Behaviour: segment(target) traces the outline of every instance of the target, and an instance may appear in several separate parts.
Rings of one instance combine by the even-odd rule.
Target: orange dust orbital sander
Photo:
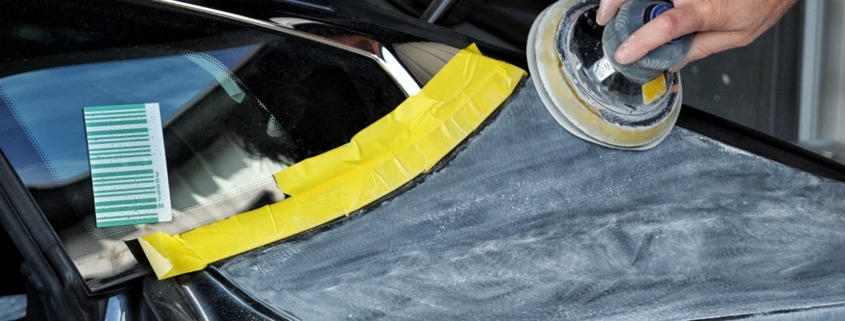
[[[609,148],[640,150],[650,149],[660,143],[668,134],[677,120],[682,100],[680,73],[666,71],[681,61],[689,50],[693,37],[686,36],[673,40],[650,52],[646,57],[627,65],[616,62],[613,56],[621,42],[646,23],[674,6],[669,1],[631,0],[625,3],[614,18],[604,28],[595,22],[599,0],[561,0],[543,11],[534,22],[528,41],[527,53],[530,72],[542,100],[549,111],[562,126],[577,137]]]

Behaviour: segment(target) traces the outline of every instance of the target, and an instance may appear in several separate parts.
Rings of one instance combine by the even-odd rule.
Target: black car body
[[[432,170],[380,200],[330,224],[214,264],[204,270],[158,281],[132,240],[157,230],[176,234],[286,198],[273,184],[271,174],[347,143],[357,133],[390,112],[429,81],[456,52],[472,43],[466,36],[361,2],[315,0],[245,1],[9,1],[0,5],[0,28],[5,49],[0,60],[0,161],[1,220],[25,262],[22,269],[28,285],[28,318],[54,320],[107,320],[562,319],[680,319],[715,320],[789,318],[837,319],[845,314],[845,218],[845,170],[842,166],[788,144],[687,107],[671,137],[654,151],[640,153],[609,150],[577,140],[565,132],[545,113],[529,77],[522,80],[512,96],[478,130]],[[101,229],[93,227],[93,198],[80,107],[153,101],[161,102],[174,208],[181,219],[164,225]],[[481,52],[522,66],[519,53],[480,42]]]

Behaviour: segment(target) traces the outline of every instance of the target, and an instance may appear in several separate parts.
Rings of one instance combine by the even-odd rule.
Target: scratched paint
[[[530,81],[486,129],[479,133],[448,165],[398,196],[329,229],[299,239],[259,249],[216,266],[243,289],[279,311],[303,320],[634,320],[682,320],[742,316],[774,321],[810,315],[826,319],[843,319],[845,311],[845,184],[825,180],[744,152],[677,127],[661,145],[647,152],[615,151],[587,143],[568,134],[547,114]]]

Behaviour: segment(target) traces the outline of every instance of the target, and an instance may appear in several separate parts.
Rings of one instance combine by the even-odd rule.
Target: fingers
[[[690,62],[704,58],[714,53],[746,45],[750,40],[747,33],[739,31],[712,31],[710,32],[701,32],[696,34],[694,38],[689,51],[684,59],[677,65],[671,68],[670,71],[678,71]]]
[[[745,45],[749,43],[774,24],[798,0],[672,0],[675,7],[665,12],[636,31],[618,47],[614,57],[617,62],[627,64],[637,61],[653,50],[679,37],[695,33],[690,51],[682,62],[672,69],[677,70],[688,62],[706,57],[713,53]],[[621,6],[626,0],[601,0],[596,19],[599,24],[606,25],[614,17]]]
[[[627,0],[601,0],[597,13],[596,17],[596,21],[599,25],[604,26],[615,16],[618,10]]]
[[[701,29],[702,24],[696,11],[696,7],[692,5],[683,5],[667,11],[645,25],[635,32],[619,46],[614,57],[616,61],[622,64],[628,64],[638,60],[643,57],[650,51],[660,46],[669,42],[673,39],[689,34]]]

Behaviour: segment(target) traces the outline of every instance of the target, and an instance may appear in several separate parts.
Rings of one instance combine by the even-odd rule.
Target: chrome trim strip
[[[199,302],[196,297],[193,293],[190,287],[186,285],[182,285],[182,290],[184,290],[190,300],[190,304],[192,304],[195,309],[200,313],[200,317],[201,317],[203,321],[210,321],[210,320],[207,314],[204,310],[202,306]]]
[[[802,43],[800,84],[798,126],[798,142],[804,142],[811,141],[819,138],[819,118],[821,111],[820,101],[821,79],[823,72],[822,61],[824,25],[824,11],[827,6],[824,1],[805,1],[804,12],[803,39]]]
[[[304,19],[292,18],[274,18],[269,22],[240,15],[173,0],[148,0],[153,2],[221,17],[280,32],[320,43],[367,57],[378,63],[394,80],[407,96],[415,95],[421,90],[419,85],[407,70],[383,44],[367,36],[337,27]],[[342,31],[371,39],[377,47],[372,52],[335,40],[315,35],[294,28],[298,25],[304,24],[321,24]]]
[[[363,34],[322,23],[299,18],[271,18],[271,21],[281,26],[297,32],[303,33],[317,38],[323,41],[339,45],[342,48],[371,58],[377,61],[382,67],[399,85],[408,96],[414,95],[420,91],[420,87],[411,75],[409,71],[401,64],[383,43],[368,36]],[[358,46],[336,39],[315,35],[304,30],[297,29],[298,26],[304,26],[306,25],[319,25],[333,28],[345,38],[356,37],[366,42],[364,46]]]
[[[382,60],[384,64],[383,68],[387,71],[405,92],[409,96],[415,95],[422,90],[410,73],[387,48],[382,47]]]

